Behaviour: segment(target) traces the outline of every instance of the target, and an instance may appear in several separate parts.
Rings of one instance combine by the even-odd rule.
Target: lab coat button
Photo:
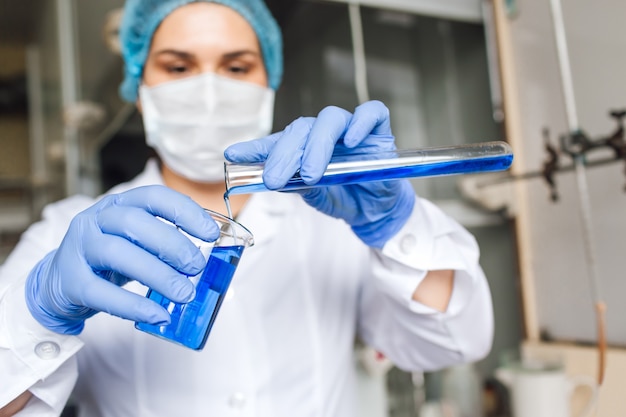
[[[54,342],[46,341],[45,342],[41,342],[36,345],[35,349],[35,353],[39,358],[44,359],[53,359],[57,357],[60,352],[60,348],[58,344]]]
[[[244,407],[246,402],[246,399],[243,393],[239,392],[235,392],[237,393],[233,393],[229,399],[229,405],[230,407],[240,409]]]
[[[407,234],[401,239],[400,244],[400,249],[404,254],[408,254],[415,249],[415,248],[417,244],[417,239],[415,235],[411,234]]]

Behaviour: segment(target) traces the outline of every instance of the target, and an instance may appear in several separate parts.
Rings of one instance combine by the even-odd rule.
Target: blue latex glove
[[[26,284],[26,301],[31,314],[46,328],[62,334],[79,334],[82,330],[86,319],[101,311],[130,320],[155,324],[167,324],[170,320],[168,312],[153,301],[119,287],[132,279],[142,283],[176,302],[189,302],[195,295],[194,288],[187,276],[196,276],[205,266],[205,260],[197,247],[175,227],[160,220],[155,215],[169,221],[193,236],[208,241],[216,240],[219,233],[217,225],[203,209],[189,198],[163,186],[151,186],[137,188],[120,194],[107,196],[74,218],[60,246],[39,262],[29,275]]]
[[[225,150],[226,160],[237,163],[265,162],[263,180],[268,189],[277,190],[285,186],[289,179],[298,171],[306,184],[315,184],[320,180],[333,154],[337,153],[346,154],[395,150],[394,138],[391,131],[388,109],[380,101],[371,101],[358,106],[353,114],[339,107],[327,107],[315,118],[300,118],[291,123],[285,130],[261,139],[235,144]],[[307,203],[322,212],[333,217],[344,219],[363,242],[374,248],[382,248],[386,242],[400,230],[411,214],[415,201],[415,195],[409,180],[393,180],[350,185],[319,187],[298,191]]]

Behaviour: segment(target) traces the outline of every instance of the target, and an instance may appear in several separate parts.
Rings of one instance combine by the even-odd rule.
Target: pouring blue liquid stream
[[[511,166],[513,159],[512,149],[506,142],[497,141],[463,145],[401,150],[333,156],[322,178],[315,184],[306,184],[297,172],[282,189],[274,191],[284,191],[336,185],[343,185],[385,180],[432,177],[487,172],[503,171]],[[263,183],[263,163],[254,163],[236,164],[226,162],[225,166],[226,200],[231,195],[270,191]]]

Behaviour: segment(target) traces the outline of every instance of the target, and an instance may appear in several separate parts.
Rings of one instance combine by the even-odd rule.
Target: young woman
[[[224,212],[223,154],[233,162],[266,161],[264,181],[270,189],[280,189],[298,169],[306,182],[317,183],[334,150],[358,152],[395,148],[387,107],[378,101],[361,104],[353,112],[330,106],[315,117],[303,117],[270,136],[274,94],[280,83],[282,68],[281,39],[278,27],[261,0],[127,0],[121,32],[126,71],[121,96],[138,104],[144,119],[147,143],[156,150],[160,161],[149,161],[142,175],[95,200],[77,195],[46,207],[42,221],[30,227],[0,272],[0,409],[8,416],[24,408],[34,415],[59,415],[71,392],[82,416],[180,415],[355,416],[355,378],[352,347],[356,335],[406,370],[431,370],[482,358],[490,350],[493,327],[491,300],[486,280],[478,263],[479,254],[474,237],[430,203],[416,196],[407,180],[313,189],[291,193],[269,192],[231,198],[234,217],[254,233],[255,245],[244,254],[206,346],[199,353],[135,330],[133,321],[168,324],[169,312],[144,297],[148,286],[177,302],[188,302],[195,294],[187,276],[199,273],[205,262],[195,246],[163,218],[193,236],[210,241],[217,237],[217,227],[202,207]]]

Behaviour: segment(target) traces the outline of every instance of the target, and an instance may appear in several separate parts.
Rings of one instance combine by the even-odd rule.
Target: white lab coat
[[[24,279],[36,262],[60,243],[73,216],[95,202],[87,197],[73,197],[46,207],[42,221],[30,227],[0,271],[0,407],[28,388],[35,395],[25,410],[35,415],[58,415],[72,390],[83,416],[261,416],[272,417],[355,416],[354,342],[356,334],[402,369],[426,370],[483,357],[491,346],[493,327],[492,307],[488,286],[478,262],[478,248],[472,236],[430,203],[419,198],[408,224],[380,251],[366,247],[343,221],[328,217],[307,206],[296,194],[262,193],[253,195],[237,219],[254,233],[255,245],[245,251],[204,350],[198,353],[134,329],[134,323],[101,313],[88,320],[81,336],[62,336],[46,330],[31,317],[24,303]],[[428,269],[456,269],[455,286],[447,313],[439,313],[410,299]],[[112,189],[115,193],[143,185],[163,183],[153,160],[135,180]],[[126,285],[129,290],[145,294],[146,288],[135,282]]]

